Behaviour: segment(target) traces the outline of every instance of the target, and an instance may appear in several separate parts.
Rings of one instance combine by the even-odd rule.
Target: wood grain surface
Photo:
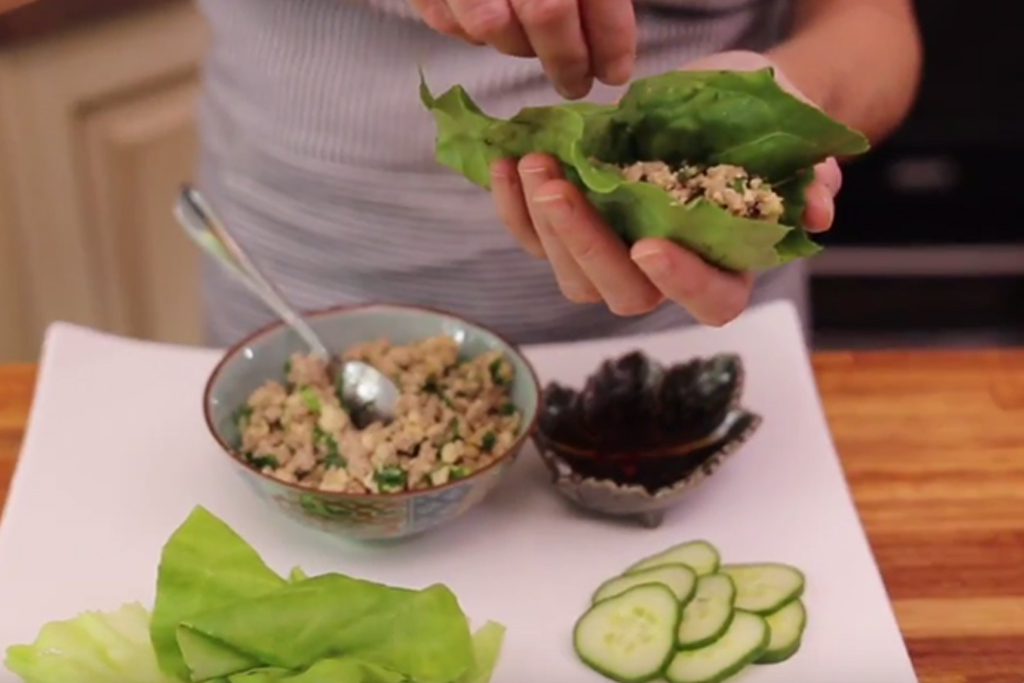
[[[921,683],[1024,683],[1024,351],[937,352],[832,353],[815,355],[814,363],[821,394],[858,508],[890,593]],[[35,374],[31,366],[0,366],[0,509],[4,502],[28,414]]]

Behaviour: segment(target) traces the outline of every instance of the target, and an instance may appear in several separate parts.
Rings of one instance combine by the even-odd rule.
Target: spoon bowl
[[[175,217],[190,238],[228,272],[242,283],[303,340],[313,354],[327,362],[329,372],[339,397],[355,423],[361,426],[377,421],[387,422],[392,420],[400,391],[390,379],[370,365],[359,361],[343,361],[331,352],[319,336],[297,310],[289,304],[274,284],[267,279],[230,234],[218,214],[198,189],[186,184],[182,188],[175,207]]]

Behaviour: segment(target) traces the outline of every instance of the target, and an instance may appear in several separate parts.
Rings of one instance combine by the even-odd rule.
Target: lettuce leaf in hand
[[[490,164],[502,157],[518,158],[532,152],[543,152],[558,158],[568,180],[574,183],[628,245],[648,236],[670,239],[720,267],[737,271],[762,270],[817,253],[821,248],[807,236],[802,219],[806,205],[805,192],[813,178],[813,166],[833,156],[853,156],[869,150],[868,139],[782,89],[775,80],[772,68],[748,72],[716,71],[675,71],[635,81],[615,107],[581,102],[525,108],[508,120],[487,116],[462,88],[457,85],[435,98],[421,75],[420,96],[425,107],[433,114],[437,129],[436,153],[438,161],[482,188],[490,189]],[[674,168],[686,163],[705,167],[721,164],[736,165],[767,182],[782,199],[785,212],[778,222],[738,216],[702,197],[681,203],[657,185],[626,180],[619,168],[638,161],[663,161]]]

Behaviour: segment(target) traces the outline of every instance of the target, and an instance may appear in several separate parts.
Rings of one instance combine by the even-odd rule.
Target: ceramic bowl
[[[581,391],[552,383],[543,390],[538,427],[533,439],[552,476],[554,486],[566,497],[584,509],[607,515],[633,517],[649,528],[660,525],[665,512],[706,481],[753,436],[763,419],[740,405],[745,375],[740,356],[722,354],[665,367],[638,350],[606,361],[587,379]]]
[[[518,440],[501,458],[467,477],[444,485],[420,491],[378,494],[357,494],[325,492],[281,481],[250,466],[235,451],[240,436],[234,420],[235,411],[257,387],[270,378],[283,381],[285,363],[292,353],[308,350],[291,330],[279,322],[262,329],[228,349],[208,379],[203,398],[203,409],[210,432],[246,482],[277,509],[302,524],[342,537],[360,540],[391,539],[415,535],[447,523],[468,512],[494,489],[513,463],[535,426],[541,388],[533,368],[517,349],[494,332],[478,324],[441,311],[396,305],[369,305],[308,312],[308,320],[330,349],[341,351],[356,344],[384,337],[399,345],[440,334],[456,337],[466,358],[496,349],[501,350],[514,366],[515,375],[510,398],[523,416]]]

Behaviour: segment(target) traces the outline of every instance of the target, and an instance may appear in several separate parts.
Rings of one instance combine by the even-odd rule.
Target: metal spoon
[[[274,285],[268,281],[228,232],[220,218],[199,190],[185,183],[181,190],[174,211],[175,216],[192,240],[246,286],[289,326],[309,347],[312,353],[328,362],[328,371],[332,377],[341,401],[359,426],[378,420],[389,422],[393,416],[399,393],[397,387],[390,379],[368,364],[357,361],[342,361],[332,354],[313,329],[285,299]]]

